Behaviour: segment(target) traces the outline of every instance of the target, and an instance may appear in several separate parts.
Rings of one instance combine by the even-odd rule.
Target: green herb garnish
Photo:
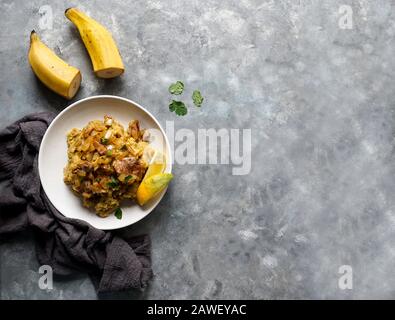
[[[134,176],[131,175],[129,175],[125,177],[124,182],[126,183]]]
[[[107,186],[109,186],[109,187],[114,189],[119,187],[119,183],[117,179],[115,179],[112,175],[111,180],[111,182],[109,182],[108,181]]]
[[[117,219],[122,219],[122,210],[118,207],[115,211],[115,212],[114,214]]]
[[[103,137],[101,139],[101,143],[105,145],[109,144],[108,143],[108,139],[107,139]]]
[[[180,81],[177,81],[177,82],[170,85],[169,88],[169,92],[172,94],[178,95],[182,94],[184,88],[184,84]]]
[[[110,157],[112,156],[112,150],[107,150],[106,155]]]
[[[204,99],[201,94],[199,90],[194,90],[192,96],[193,102],[197,107],[201,107],[202,104]]]
[[[187,114],[187,108],[183,102],[182,101],[178,101],[172,100],[172,101],[169,106],[169,109],[172,113],[173,111],[179,116],[183,116]]]

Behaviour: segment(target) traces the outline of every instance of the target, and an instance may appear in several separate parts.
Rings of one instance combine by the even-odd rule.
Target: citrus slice
[[[156,151],[151,160],[148,168],[143,180],[155,175],[162,173],[163,173],[166,167],[166,158],[161,152],[157,151]]]
[[[136,196],[137,196],[137,202],[142,206],[159,193],[167,186],[172,179],[173,175],[169,173],[161,173],[148,177],[149,178],[144,177],[143,181],[141,183],[138,188]]]

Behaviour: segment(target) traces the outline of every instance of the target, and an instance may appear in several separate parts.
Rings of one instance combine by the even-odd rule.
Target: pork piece
[[[94,129],[94,127],[92,126],[90,127],[84,131],[84,137],[88,137]]]
[[[85,161],[81,163],[73,170],[74,175],[75,174],[76,174],[81,177],[86,177],[89,172],[93,169],[93,165],[90,163],[86,161]]]
[[[134,164],[132,170],[132,175],[133,175],[137,177],[137,180],[141,180],[143,178],[146,171],[146,167],[145,167],[139,162],[138,162]]]
[[[87,161],[85,161],[83,162],[78,165],[80,169],[88,173],[89,172],[93,169],[93,164]]]
[[[116,160],[113,162],[113,166],[115,170],[118,174],[123,174],[127,176],[130,175],[137,177],[138,181],[142,179],[145,173],[146,169],[136,158],[132,157],[128,157],[121,160]]]
[[[113,171],[113,170],[111,166],[112,165],[106,164],[99,166],[96,171],[97,175],[102,175],[106,176],[114,172]]]
[[[121,160],[117,160],[113,161],[113,166],[115,170],[118,174],[123,174],[128,175],[132,174],[133,169],[135,164],[136,164],[137,159],[134,157],[127,157]]]
[[[140,131],[139,122],[138,120],[134,120],[130,122],[128,128],[128,134],[136,140],[136,141],[140,139],[141,135]]]
[[[106,154],[107,150],[107,149],[104,145],[100,144],[97,140],[94,140],[93,143],[93,145],[100,155],[102,155]]]
[[[86,195],[83,197],[87,198],[90,198],[92,191],[92,185],[90,181],[85,180],[85,181],[82,182],[81,189]]]

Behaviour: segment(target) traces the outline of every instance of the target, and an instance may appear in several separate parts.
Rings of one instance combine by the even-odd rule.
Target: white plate
[[[162,192],[143,207],[133,203],[121,203],[123,214],[122,219],[117,219],[113,214],[106,218],[101,218],[91,211],[83,207],[81,199],[72,193],[71,189],[63,182],[63,170],[67,163],[67,148],[66,135],[73,128],[83,128],[89,121],[97,119],[101,120],[105,114],[110,115],[126,127],[132,119],[140,120],[140,127],[148,129],[151,133],[152,147],[166,154],[167,164],[165,172],[171,172],[172,161],[169,142],[164,131],[154,116],[141,106],[133,101],[116,96],[102,95],[83,99],[74,103],[62,111],[53,121],[48,128],[41,143],[38,161],[39,173],[44,191],[55,208],[67,217],[84,220],[96,228],[105,230],[121,228],[133,224],[148,215],[159,203],[166,191]]]

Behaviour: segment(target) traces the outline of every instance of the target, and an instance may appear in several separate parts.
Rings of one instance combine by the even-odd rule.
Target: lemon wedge
[[[173,177],[174,176],[168,173],[163,173],[166,167],[166,157],[161,152],[157,151],[152,157],[149,166],[145,175],[141,183],[138,188],[136,196],[137,196],[137,202],[141,205],[143,205],[163,190],[168,184]]]
[[[138,188],[136,196],[137,196],[137,200],[138,204],[142,206],[159,193],[167,186],[172,179],[173,175],[169,173],[160,173],[151,176],[147,178],[147,173],[146,175],[141,183]]]
[[[148,168],[143,180],[155,175],[162,173],[163,173],[166,167],[166,158],[161,152],[157,151],[156,151],[151,160]]]

